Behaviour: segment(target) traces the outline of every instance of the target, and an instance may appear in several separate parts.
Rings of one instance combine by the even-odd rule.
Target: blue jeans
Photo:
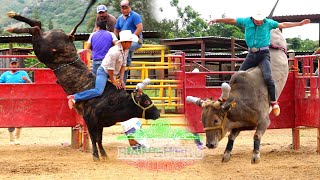
[[[100,66],[102,62],[102,60],[93,60],[92,63],[92,73],[95,75],[97,75],[97,70]]]
[[[137,49],[142,47],[142,44],[140,44],[137,42],[132,42],[131,47],[130,46],[129,51],[127,59],[127,67],[131,66],[132,59],[134,51]],[[126,70],[124,74],[124,83],[126,84],[127,77],[129,72],[129,70]]]
[[[250,68],[254,67],[259,66],[262,72],[263,77],[265,82],[267,86],[268,91],[270,98],[271,101],[276,101],[276,96],[274,80],[272,78],[271,69],[270,56],[269,50],[264,50],[254,53],[249,53],[246,58],[242,65],[241,64],[240,70],[244,71]]]
[[[102,67],[100,66],[97,71],[96,81],[95,84],[95,88],[91,89],[78,93],[74,94],[74,98],[76,102],[85,100],[92,99],[92,98],[100,96],[104,91],[107,82],[108,76],[108,75]]]

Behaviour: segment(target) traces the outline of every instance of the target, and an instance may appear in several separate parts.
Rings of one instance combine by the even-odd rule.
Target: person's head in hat
[[[124,16],[128,16],[131,10],[131,6],[129,5],[131,5],[129,0],[123,0],[120,2],[121,12]]]
[[[138,41],[138,37],[136,35],[132,34],[133,33],[129,30],[124,30],[119,33],[120,40],[117,41],[117,44],[121,43],[122,46],[124,50],[129,49],[131,46],[132,41],[136,42]]]
[[[263,24],[264,20],[267,16],[266,15],[262,10],[258,10],[253,16],[252,14],[252,18],[255,24],[255,25],[259,26]]]
[[[102,17],[106,17],[108,15],[107,8],[105,5],[101,5],[97,6],[97,16]]]
[[[16,58],[11,58],[9,62],[9,68],[18,68],[19,66],[19,60]]]
[[[9,68],[19,68],[19,60],[16,58],[11,58],[9,61]],[[14,73],[18,70],[14,69],[9,70],[13,73]]]

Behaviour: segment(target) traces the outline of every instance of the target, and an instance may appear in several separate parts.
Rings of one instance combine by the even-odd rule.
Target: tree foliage
[[[288,49],[292,49],[296,51],[314,51],[318,48],[319,44],[319,41],[314,41],[309,39],[303,40],[302,41],[300,37],[297,37],[293,38],[287,38],[286,40],[288,45]]]
[[[215,36],[231,37],[232,36],[238,38],[243,38],[244,36],[242,31],[243,30],[236,26],[227,25],[223,24],[217,24],[208,26],[206,22],[200,17],[202,15],[197,12],[190,6],[182,7],[179,2],[179,0],[171,0],[170,5],[176,9],[178,15],[178,19],[174,20],[165,19],[159,22],[159,27],[160,27],[163,38],[179,38],[192,37]],[[162,7],[158,10],[162,11]]]

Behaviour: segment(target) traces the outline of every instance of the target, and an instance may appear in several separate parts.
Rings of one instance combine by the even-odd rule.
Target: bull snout
[[[155,120],[161,117],[159,116],[161,115],[159,112],[158,115],[157,113],[153,119]]]
[[[152,107],[146,111],[146,117],[144,118],[149,119],[155,120],[161,117],[159,116],[161,115],[158,109],[154,106],[155,107]]]
[[[216,147],[219,146],[215,143],[208,143],[206,144],[207,148],[212,149],[218,148]]]

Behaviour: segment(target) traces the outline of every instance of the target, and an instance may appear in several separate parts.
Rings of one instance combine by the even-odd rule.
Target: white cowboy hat
[[[253,16],[252,14],[252,18],[258,21],[264,20],[267,16],[261,11],[257,11]]]
[[[127,41],[131,41],[138,42],[138,37],[134,34],[132,34],[131,30],[124,30],[119,33],[120,40],[116,42],[118,43]]]

